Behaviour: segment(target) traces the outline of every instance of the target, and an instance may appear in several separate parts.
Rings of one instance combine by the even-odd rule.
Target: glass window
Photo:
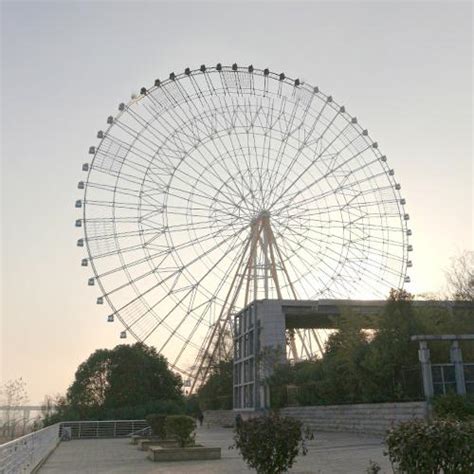
[[[466,382],[467,383],[474,382],[474,364],[464,364],[464,374]]]
[[[445,365],[447,366],[443,366],[444,378],[445,383],[450,383],[454,382],[455,384],[455,370],[454,365]]]
[[[442,367],[433,365],[432,368],[432,373],[433,383],[442,383],[443,380],[442,379],[441,368]]]

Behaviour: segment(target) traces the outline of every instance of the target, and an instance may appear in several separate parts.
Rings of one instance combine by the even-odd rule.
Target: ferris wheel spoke
[[[155,260],[163,257],[163,260],[171,254],[170,249],[165,249],[153,254],[151,254],[147,257],[138,259],[119,266],[102,273],[97,274],[97,278],[101,278],[125,269],[134,267],[136,265],[147,261],[151,259]],[[129,283],[135,283],[151,275],[156,273],[156,269],[154,268],[140,275],[139,275],[129,282],[114,288],[105,293],[104,296],[109,296],[127,287]],[[177,246],[172,250],[173,252],[182,250],[194,246],[196,242],[187,243]],[[137,250],[142,248],[142,244],[133,246],[133,250]],[[201,242],[203,242],[209,239],[202,239]],[[122,248],[121,253],[125,253]],[[97,260],[96,256],[93,260]],[[113,255],[115,255],[114,251]]]
[[[238,260],[234,259],[233,263],[228,266],[224,276],[220,281],[218,285],[215,290],[215,295],[219,295],[221,291],[227,282],[230,275],[234,272],[235,268],[238,264]],[[181,321],[176,327],[175,331],[169,335],[168,339],[162,345],[159,350],[160,352],[164,350],[175,334],[181,327],[184,322],[186,321],[186,317],[194,312],[194,308],[189,307],[184,317],[182,317]],[[185,341],[191,341],[201,323],[202,323],[205,316],[204,312],[196,321],[196,323],[188,335]],[[177,363],[184,349],[183,349],[173,363]],[[212,298],[206,302],[206,304],[213,300]]]
[[[318,280],[320,283],[320,288],[325,286],[326,284],[321,278],[319,274],[314,273],[313,265],[304,265],[305,270],[300,269],[295,263],[295,259],[290,257],[295,254],[294,249],[290,249],[286,246],[289,244],[282,239],[279,243],[279,247],[285,259],[285,263],[289,265],[291,274],[295,276],[292,278],[293,285],[299,284],[299,292],[304,291],[307,298],[314,298],[319,292],[318,288],[313,284]],[[314,293],[308,293],[306,288],[309,285],[312,289]],[[307,280],[309,276],[308,284],[304,284]]]
[[[344,161],[337,166],[335,166],[335,158],[340,156],[340,154],[353,144],[356,140],[360,139],[360,135],[355,135],[355,137],[345,143],[343,147],[338,149],[335,153],[332,153],[333,157],[332,161],[333,165],[329,170],[324,173],[321,173],[321,177],[316,182],[326,177],[342,167],[373,146],[371,145],[367,146],[348,159]],[[346,131],[350,125],[348,122],[345,127],[338,131],[334,138],[330,141],[316,157],[292,183],[285,189],[284,194],[293,187],[293,186],[302,176],[308,172],[309,168],[321,160],[322,156],[332,147],[335,142],[337,142]],[[341,112],[339,111],[332,119],[318,138],[318,142],[323,140],[325,134],[330,127],[339,116]],[[310,187],[314,184],[313,182]]]
[[[217,202],[222,205],[234,207],[238,206],[237,202],[233,198],[234,191],[227,183],[219,181],[223,178],[213,174],[212,174],[217,183],[213,184],[207,182],[203,183],[199,182],[199,192],[195,192],[198,181],[193,187],[193,196],[204,198],[208,202]],[[176,184],[173,184],[172,188],[168,188],[175,190],[182,192],[183,196],[174,196],[176,197],[183,198],[190,193],[184,189],[178,188]],[[229,190],[229,193],[225,194],[221,193],[217,185],[219,182]],[[177,180],[181,183],[189,186],[189,183],[183,178],[178,175],[175,175],[175,180]],[[193,176],[181,170],[179,173],[193,180]],[[204,184],[214,193],[213,195],[209,194],[204,191]],[[216,198],[216,194],[223,197],[220,199]]]
[[[330,174],[346,165],[351,161],[361,155],[372,147],[372,145],[369,145],[341,163],[339,165],[332,169],[331,173],[326,173],[321,175],[321,177],[316,180],[312,183],[297,191],[290,196],[285,208],[290,209],[292,208],[294,199],[298,196],[312,188],[316,184],[326,179]],[[334,195],[337,191],[341,191],[343,189],[352,188],[356,185],[361,184],[372,179],[386,175],[385,170],[376,174],[360,179],[359,182],[353,182],[345,186],[340,186],[329,193]],[[298,203],[293,206],[299,205]],[[288,191],[291,188],[287,188]]]
[[[232,243],[232,247],[228,247],[225,253],[216,261],[214,265],[210,267],[198,281],[194,284],[192,288],[188,290],[185,294],[160,320],[147,335],[144,336],[143,341],[146,341],[151,334],[164,322],[169,318],[169,317],[189,295],[192,292],[210,275],[211,275],[215,268],[227,257],[227,253],[237,248],[242,248],[244,244],[240,240],[236,245],[235,243],[237,235]],[[158,305],[160,301],[154,304],[152,308]]]
[[[231,150],[219,134],[218,137],[220,144],[224,149],[226,154],[231,158],[237,172],[239,176],[242,180],[242,184],[247,182],[246,181],[240,167],[236,149],[234,144],[232,140],[233,134],[229,132],[228,136],[230,143]],[[226,117],[226,115],[232,115],[232,111],[227,102],[225,97],[217,97],[222,109],[227,112],[223,116],[227,121],[227,125],[226,129],[233,130],[232,121],[229,117]],[[243,153],[242,159],[245,163],[245,167],[247,171],[250,179],[252,174],[247,157]],[[245,198],[239,188],[238,190],[243,202],[246,202]],[[240,145],[238,150],[242,150],[242,146]],[[249,187],[247,184],[247,190]]]
[[[338,133],[334,139],[324,148],[313,162],[290,184],[280,196],[279,199],[290,189],[294,186],[294,185],[314,164],[333,144],[337,139],[341,137],[345,129]],[[331,119],[325,129],[320,133],[316,139],[316,143],[322,142],[326,133],[331,127],[334,122],[339,116],[339,112],[337,112]],[[279,180],[277,185],[271,190],[279,189],[278,188],[286,178],[284,177]],[[285,174],[286,176],[291,170],[289,168]],[[305,146],[310,142],[309,141],[304,145]],[[305,147],[300,147],[301,150]]]
[[[112,163],[106,163],[110,165],[118,164],[134,170],[141,174],[153,160],[153,155],[116,137],[112,133],[107,133],[97,151],[96,158],[110,158]]]
[[[143,293],[134,298],[129,304],[133,303],[135,301],[140,297],[154,290],[163,284],[169,281],[174,277],[181,275],[185,267],[174,267],[170,269],[167,277],[160,280],[154,285]],[[209,240],[213,240],[218,236],[223,233],[223,229],[221,229],[209,236],[203,236],[203,238],[194,240],[194,241],[180,245],[173,246],[172,251],[165,251],[169,255],[171,255],[186,248],[195,246],[197,242],[203,243]],[[104,295],[109,296],[125,288],[130,284],[134,284],[144,279],[152,274],[156,273],[156,269],[154,268],[133,278],[134,279],[129,278],[128,282],[113,288]],[[193,259],[188,266],[190,266],[200,261],[200,260],[219,248],[230,239],[238,236],[244,229],[244,227],[229,237],[225,238],[219,243],[215,245],[206,253],[204,253]],[[118,309],[119,312],[129,305],[128,304]],[[118,249],[116,253],[124,253],[122,249]],[[122,265],[120,268],[125,269],[126,267]],[[135,250],[138,248],[135,245]]]
[[[368,248],[363,247],[358,249],[362,251],[362,257],[358,255],[350,257],[346,254],[345,263],[347,265],[355,265],[358,269],[353,272],[359,274],[359,279],[362,273],[375,278],[380,270],[384,270],[384,273],[388,273],[395,277],[399,274],[392,270],[385,264],[380,263],[377,265],[370,259],[367,256],[369,252]],[[337,236],[338,239],[341,240],[341,246],[348,248],[348,252],[351,252],[354,248],[358,246],[357,242],[351,241],[346,242],[341,237]],[[379,252],[374,248],[370,248],[370,255],[381,257],[394,258],[387,254]],[[318,242],[309,237],[307,239],[316,245]],[[310,254],[311,252],[308,248],[306,253]],[[333,262],[337,260],[332,257]],[[401,262],[397,259],[399,264]],[[364,264],[362,268],[362,263]]]
[[[341,255],[336,252],[333,249],[329,248],[324,252],[320,252],[319,254],[322,258],[319,259],[321,264],[318,268],[318,270],[325,274],[328,279],[334,279],[334,275],[338,268],[341,264],[344,259],[341,259]],[[290,238],[286,235],[286,240],[294,244],[299,244],[300,249],[304,249],[307,253],[310,258],[314,255],[314,251],[311,249],[307,249],[299,243]],[[303,258],[303,253],[301,251],[297,254],[295,254],[295,258],[297,258],[304,262],[305,265],[311,268],[310,261]],[[327,266],[327,272],[324,267],[324,266]],[[329,264],[332,262],[335,266]]]
[[[173,116],[174,121],[175,119],[178,127],[183,125],[181,121],[180,120],[176,120],[177,115],[175,113]],[[217,134],[217,137],[220,141],[222,146],[228,151],[225,144],[221,138],[219,134]],[[207,152],[211,152],[210,151],[204,144],[203,146]],[[206,160],[205,156],[202,155],[202,153],[201,153],[201,157]],[[226,172],[228,172],[228,170],[223,170]],[[230,174],[229,176],[233,179],[233,178]],[[234,191],[232,188],[231,191]],[[227,108],[229,111],[228,107]]]
[[[285,129],[281,131],[283,132],[283,137],[280,142],[280,146],[275,160],[272,168],[270,172],[270,176],[278,176],[283,160],[288,143],[289,139],[294,137],[296,133],[300,132],[302,126],[309,109],[310,108],[306,107],[303,117],[298,126],[294,126],[294,122],[299,108],[299,104],[294,102],[292,104],[293,107],[291,111],[289,119],[285,121]],[[275,188],[271,187],[270,190],[270,194],[273,194]],[[286,114],[282,116],[286,118]],[[275,178],[275,182],[277,181]]]
[[[162,284],[168,281],[177,275],[182,273],[183,268],[178,268],[173,271],[166,277],[160,280],[155,284],[146,290],[142,292],[132,299],[126,304],[120,307],[117,311],[120,312],[131,304],[148,294],[157,288]],[[244,226],[232,235],[229,237],[224,238],[218,243],[209,248],[208,251],[192,259],[187,266],[188,268],[200,261],[205,257],[210,255],[230,240],[235,238],[245,230],[247,226]],[[107,294],[110,295],[110,292]]]
[[[297,162],[305,147],[307,147],[316,129],[316,127],[320,122],[323,113],[326,109],[327,105],[330,102],[325,101],[313,121],[307,135],[303,141],[300,147],[297,151],[293,156],[283,176],[280,180],[277,185],[271,188],[271,193],[287,180],[289,176],[293,171],[294,166]],[[322,136],[318,136],[315,144],[320,144],[322,140]]]

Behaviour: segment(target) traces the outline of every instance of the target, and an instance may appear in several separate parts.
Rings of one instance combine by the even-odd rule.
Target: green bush
[[[146,416],[146,420],[149,424],[151,428],[153,435],[157,436],[161,439],[166,439],[166,431],[165,426],[167,415],[151,414]]]
[[[472,417],[474,417],[474,402],[472,399],[453,393],[448,393],[448,394],[437,397],[433,400],[433,409],[436,417],[442,419],[451,419],[461,421],[467,420]]]
[[[170,437],[174,437],[178,440],[178,444],[183,447],[194,444],[195,437],[196,421],[192,418],[187,416],[181,415],[174,415],[166,417],[165,427],[166,435]]]
[[[234,431],[234,438],[235,444],[231,447],[236,447],[240,452],[249,467],[255,469],[260,474],[276,474],[285,472],[294,464],[296,456],[300,453],[304,455],[307,454],[306,439],[312,439],[313,435],[308,431],[303,431],[301,421],[286,417],[281,417],[275,414],[271,414],[250,419],[237,424]]]
[[[390,430],[385,439],[389,457],[395,472],[402,474],[434,474],[442,472],[446,474],[456,473],[469,474],[474,473],[474,423],[466,423],[450,420],[436,420],[432,422],[427,422],[419,420],[415,420],[399,424]]]

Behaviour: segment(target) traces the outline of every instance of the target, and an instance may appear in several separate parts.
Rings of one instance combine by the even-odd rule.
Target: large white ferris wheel
[[[254,299],[385,298],[390,288],[401,288],[409,279],[405,272],[410,265],[407,221],[400,186],[379,147],[354,116],[317,88],[266,69],[217,65],[170,75],[118,107],[118,114],[107,119],[108,128],[98,132],[99,145],[90,147],[91,161],[82,166],[88,177],[77,186],[85,191],[83,198],[75,203],[84,213],[75,225],[83,227],[84,235],[77,243],[88,251],[81,264],[90,266],[94,275],[88,281],[102,290],[96,303],[110,305],[109,321],[119,320],[123,326],[121,336],[130,335],[157,348],[177,370],[195,383],[202,381],[231,327],[232,315]]]

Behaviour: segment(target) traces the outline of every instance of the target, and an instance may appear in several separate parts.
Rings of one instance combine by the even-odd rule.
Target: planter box
[[[138,446],[137,447],[138,449],[143,451],[147,451],[150,446],[156,447],[158,446],[163,447],[167,447],[178,448],[178,442],[175,440],[163,440],[155,439],[157,440],[151,439],[143,439],[138,442]]]
[[[221,459],[221,448],[212,448],[196,445],[196,446],[180,448],[154,446],[150,446],[148,450],[148,458],[153,461],[157,462],[176,461],[208,460]]]
[[[141,443],[145,442],[150,442],[159,443],[157,442],[161,439],[160,438],[153,436],[142,436],[138,437],[134,440],[132,440],[132,444],[138,445],[138,449],[140,449]]]

